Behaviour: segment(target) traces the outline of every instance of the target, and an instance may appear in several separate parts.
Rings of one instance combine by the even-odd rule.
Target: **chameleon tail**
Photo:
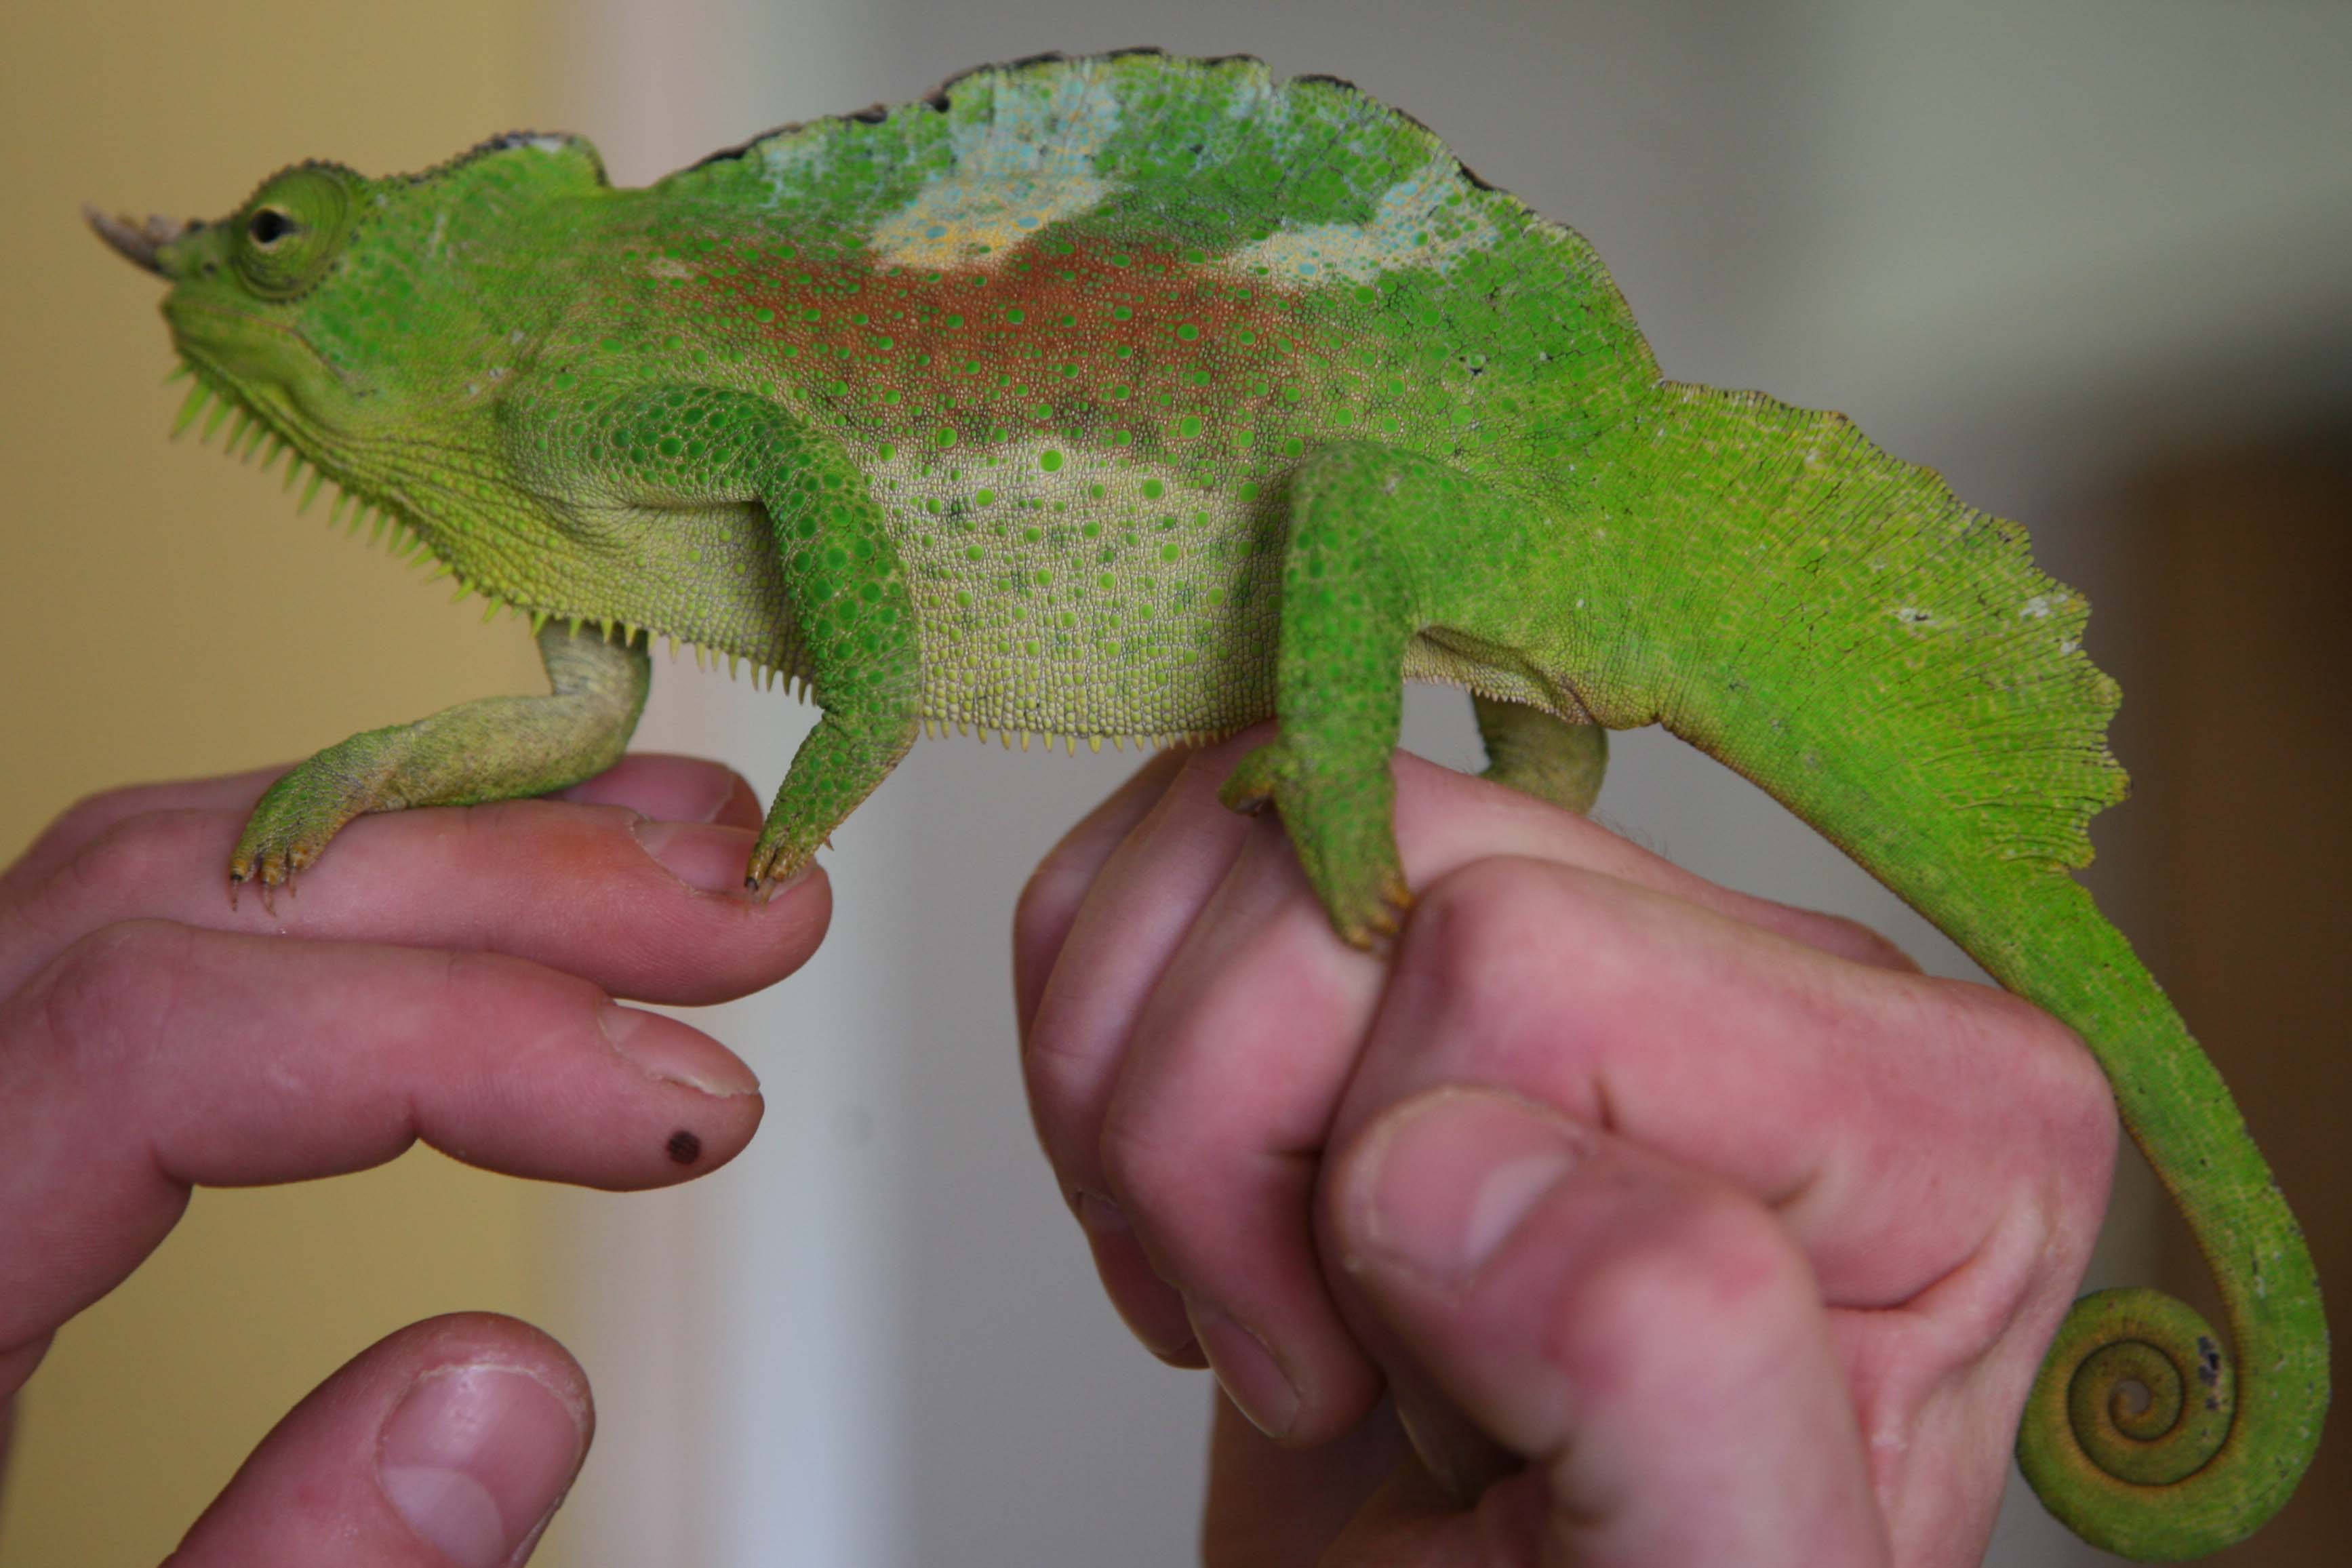
[[[2088,894],[2063,871],[2011,860],[1963,866],[1925,858],[1883,796],[1861,827],[1855,804],[1795,787],[1779,766],[1743,767],[1738,743],[1704,723],[1669,726],[1751,775],[1943,930],[2006,988],[2049,1011],[2081,1034],[2106,1072],[2125,1125],[2189,1220],[2226,1302],[2230,1347],[2187,1303],[2151,1289],[2105,1291],[2081,1298],[2070,1311],[2031,1392],[2017,1444],[2021,1465],[2046,1508],[2092,1544],[2142,1561],[2202,1556],[2249,1535],[2285,1502],[2314,1455],[2328,1398],[2327,1336],[2314,1265],[2301,1232],[2221,1078],[2121,934],[2098,914]]]
[[[2069,873],[2089,860],[2088,817],[2122,795],[2124,779],[2103,743],[2116,689],[2079,651],[2084,601],[2032,566],[2021,529],[1960,507],[1933,473],[1888,459],[1843,420],[1748,396],[1670,387],[1682,416],[1651,439],[1759,455],[1729,490],[1658,497],[1688,516],[1727,512],[1748,537],[1776,542],[1746,557],[1739,595],[1714,594],[1702,559],[1678,578],[1695,589],[1672,619],[1699,634],[1664,638],[1656,713],[1669,728],[1759,783],[1952,937],[1998,981],[2075,1029],[2105,1068],[2124,1123],[2191,1224],[2225,1301],[2231,1349],[2186,1304],[2151,1290],[2097,1292],[2072,1308],[2031,1393],[2017,1448],[2021,1466],[2049,1510],[2093,1544],[2147,1561],[2201,1555],[2250,1534],[2284,1503],[2312,1458],[2328,1397],[2327,1343],[2315,1272],[2304,1239],[2220,1077],[2134,952]]]
[[[2069,877],[2018,867],[1987,885],[1913,889],[1887,878],[2005,986],[2074,1027],[2105,1068],[2125,1124],[2188,1219],[2221,1290],[2229,1325],[2229,1346],[2186,1302],[2151,1289],[2105,1290],[2074,1302],[2036,1378],[2019,1433],[2018,1459],[2045,1507],[2091,1543],[2135,1559],[2162,1561],[2205,1555],[2252,1532],[2284,1503],[2312,1459],[2328,1399],[2327,1334],[2313,1262],[2301,1231],[2220,1077],[2124,938]]]

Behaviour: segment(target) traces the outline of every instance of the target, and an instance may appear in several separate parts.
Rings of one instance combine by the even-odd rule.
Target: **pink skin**
[[[225,868],[240,825],[270,774],[120,790],[77,805],[0,877],[0,1407],[32,1374],[56,1329],[127,1277],[173,1227],[194,1187],[308,1180],[384,1163],[419,1139],[486,1170],[623,1190],[671,1185],[725,1165],[752,1136],[763,1107],[751,1070],[700,1030],[614,999],[695,1004],[747,993],[797,969],[824,936],[830,899],[821,873],[803,877],[755,908],[739,880],[762,813],[747,783],[713,763],[641,756],[555,800],[371,817],[352,825],[291,897],[229,904]],[[593,1422],[584,1376],[561,1347],[524,1323],[468,1314],[401,1330],[346,1365],[278,1426],[189,1537],[174,1564],[352,1564],[482,1568],[523,1562],[583,1455]]]
[[[1145,1344],[1177,1364],[1213,1364],[1223,1385],[1205,1534],[1213,1564],[1963,1564],[1981,1555],[2026,1387],[2083,1270],[2104,1208],[2116,1130],[2103,1078],[2071,1032],[1998,990],[1930,978],[1866,929],[1717,888],[1568,813],[1405,756],[1397,760],[1399,841],[1420,902],[1386,962],[1334,941],[1276,826],[1224,812],[1213,793],[1248,736],[1203,754],[1158,758],[1070,834],[1038,870],[1016,920],[1015,977],[1032,1107],[1049,1161],[1086,1228],[1111,1300]]]

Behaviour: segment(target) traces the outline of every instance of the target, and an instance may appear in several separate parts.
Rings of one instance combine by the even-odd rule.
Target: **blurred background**
[[[163,435],[177,401],[152,287],[83,232],[76,205],[216,215],[284,162],[322,155],[378,173],[421,167],[516,126],[585,131],[630,183],[782,121],[910,97],[974,62],[1146,43],[1348,77],[1433,125],[1484,176],[1584,232],[1612,266],[1670,374],[1845,410],[1885,447],[1939,468],[1972,504],[2029,524],[2042,564],[2097,603],[2089,646],[2130,695],[2114,737],[2138,794],[2098,825],[2094,883],[2224,1066],[2344,1301],[2352,1299],[2352,1177],[2343,1136],[2352,726],[2352,10],[2255,0],[1770,0],[1738,5],[1450,0],[425,0],[350,6],[309,0],[17,7],[0,51],[0,156],[14,229],[0,255],[0,855],[89,789],[296,758],[353,731],[538,680],[527,638],[305,519],[270,481]],[[26,1397],[0,1513],[0,1568],[84,1568],[157,1561],[277,1416],[342,1360],[405,1321],[464,1306],[520,1312],[559,1334],[589,1366],[603,1414],[598,1447],[541,1563],[1175,1564],[1192,1560],[1207,1388],[1134,1348],[1109,1313],[1032,1143],[1016,1083],[1004,956],[1011,904],[1034,859],[1129,765],[1118,758],[1041,760],[952,741],[926,743],[836,840],[835,934],[803,975],[707,1022],[762,1072],[772,1108],[750,1155],[681,1192],[616,1198],[501,1181],[420,1150],[378,1172],[296,1190],[206,1192],[144,1271],[64,1332]],[[1623,737],[1601,815],[1705,875],[1872,921],[1946,973],[1969,972],[1950,948],[1767,800],[1668,739]],[[772,789],[808,711],[694,672],[665,667],[640,744],[721,754]],[[2352,1522],[2352,1469],[2340,1432],[2295,1504],[2242,1561],[2334,1563]],[[2126,1172],[2098,1270],[2203,1288],[2142,1172]],[[2095,1563],[2024,1498],[2004,1512],[1995,1562]],[[1448,761],[1473,755],[1465,704],[1436,692],[1412,702],[1408,741]]]

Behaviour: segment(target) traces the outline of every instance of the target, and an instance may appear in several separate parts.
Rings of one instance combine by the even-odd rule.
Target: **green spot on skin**
[[[1038,460],[1040,468],[1044,471],[1049,473],[1058,472],[1064,465],[1064,455],[1060,451],[1054,449],[1046,449],[1040,454]]]
[[[1143,480],[1139,492],[1146,500],[1159,499],[1164,493],[1166,485],[1160,478],[1152,477]]]
[[[942,425],[936,430],[933,436],[934,444],[943,449],[950,448],[955,445],[958,438],[954,427],[950,425]]]
[[[974,493],[972,499],[974,507],[984,507],[992,505],[996,498],[992,490],[982,488]]]
[[[1187,321],[1178,325],[1175,330],[1175,335],[1179,340],[1189,342],[1197,340],[1200,335],[1200,329],[1196,324]]]
[[[1199,416],[1188,414],[1181,417],[1178,423],[1178,434],[1183,437],[1196,437],[1202,434],[1202,423]]]

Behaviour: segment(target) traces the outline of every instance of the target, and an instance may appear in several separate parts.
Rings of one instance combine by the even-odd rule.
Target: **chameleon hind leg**
[[[1473,694],[1474,712],[1489,762],[1482,776],[1583,815],[1590,812],[1601,789],[1608,758],[1607,729],[1596,723],[1571,723],[1544,710],[1524,704]]]
[[[336,832],[362,814],[436,805],[471,804],[547,793],[593,776],[619,761],[642,710],[651,681],[646,639],[614,645],[592,632],[575,634],[551,622],[537,633],[537,643],[553,690],[550,695],[494,697],[461,704],[419,721],[363,732],[315,755],[278,779],[257,802],[233,854],[229,874],[234,884],[258,879],[266,890],[278,886],[314,862]]]
[[[1426,555],[1461,541],[1478,519],[1494,517],[1501,504],[1465,476],[1433,460],[1366,443],[1342,443],[1311,454],[1291,479],[1276,667],[1277,737],[1241,760],[1220,793],[1226,805],[1244,811],[1276,808],[1308,880],[1342,938],[1360,947],[1397,930],[1411,899],[1393,837],[1391,758],[1401,723],[1402,664],[1407,646],[1427,622],[1415,584],[1427,580]]]

